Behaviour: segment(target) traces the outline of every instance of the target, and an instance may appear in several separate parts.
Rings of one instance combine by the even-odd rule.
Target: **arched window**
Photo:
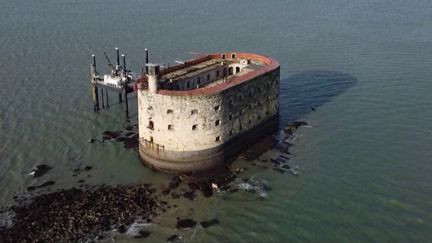
[[[239,73],[240,71],[240,67],[236,67],[236,73]]]
[[[233,73],[233,67],[229,67],[229,75],[232,75]]]
[[[153,130],[154,130],[154,125],[153,121],[149,121],[148,126],[147,128]]]

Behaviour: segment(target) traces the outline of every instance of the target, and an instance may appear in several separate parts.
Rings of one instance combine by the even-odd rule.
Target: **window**
[[[220,121],[218,120],[215,121],[215,126],[218,126],[220,123]]]
[[[216,111],[220,110],[220,106],[218,105],[214,107],[215,111]]]
[[[233,116],[232,114],[229,114],[228,118],[230,119],[228,120],[232,120]]]
[[[150,136],[150,141],[149,139],[150,143],[153,143],[153,138],[154,137]]]
[[[229,67],[229,75],[233,75],[233,67]]]
[[[187,88],[190,88],[190,81],[187,81]]]
[[[173,110],[169,109],[167,110],[167,114],[173,114]]]
[[[195,125],[192,125],[192,130],[197,130],[198,125],[197,124],[193,124]]]
[[[168,130],[174,130],[174,125],[170,124],[169,126],[168,124]]]
[[[192,111],[191,109],[191,115],[197,114],[198,112],[198,110],[197,109],[193,109]]]
[[[232,59],[235,59],[236,58],[236,54],[234,53],[232,53],[231,56]]]
[[[227,74],[227,68],[224,68],[223,71],[223,75],[226,76]]]
[[[216,70],[216,77],[219,77],[219,70]]]
[[[154,130],[154,125],[153,121],[149,121],[148,127],[147,128],[151,130]]]
[[[207,81],[211,80],[210,79],[210,74],[207,74]]]
[[[268,116],[269,115],[269,111],[266,111],[266,115]]]
[[[223,60],[224,59],[226,58],[226,54],[223,54],[221,55]]]
[[[215,140],[216,142],[220,142],[220,136],[217,136]]]
[[[239,73],[240,71],[240,67],[236,67],[236,73]]]
[[[200,84],[201,82],[201,80],[199,76],[197,79],[197,84]]]

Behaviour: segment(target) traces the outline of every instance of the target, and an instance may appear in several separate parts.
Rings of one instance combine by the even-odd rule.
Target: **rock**
[[[135,234],[133,238],[138,239],[147,238],[151,233],[151,232],[143,230],[139,231],[136,235]]]
[[[34,178],[40,177],[47,173],[48,171],[52,169],[53,168],[45,164],[40,164],[42,165],[38,165],[37,164],[36,169],[32,170],[31,174],[33,175],[33,179]]]
[[[199,223],[204,227],[202,228],[208,228],[208,227],[221,223],[217,220],[219,219],[212,219],[208,221],[203,221]]]
[[[45,182],[42,184],[37,187],[40,188],[54,185],[56,183],[53,181],[48,181],[46,182]]]
[[[122,234],[126,232],[126,226],[122,224],[122,226],[121,224],[118,228],[117,226],[117,230],[119,233],[123,233]]]
[[[31,186],[27,187],[28,192],[29,191],[32,191],[36,189],[36,187],[34,186]]]
[[[207,197],[211,197],[213,195],[213,191],[210,184],[206,182],[202,182],[201,184],[200,182],[200,189],[204,196]]]
[[[292,135],[299,127],[303,126],[308,125],[308,123],[304,121],[297,121],[290,123],[283,129],[287,134]]]
[[[170,189],[168,188],[163,190],[162,191],[163,196],[164,195],[168,195],[170,193]]]
[[[290,166],[286,164],[281,167],[285,169],[290,169]]]
[[[173,178],[172,176],[171,182],[169,184],[169,188],[172,189],[176,189],[180,184],[182,180],[180,176],[174,176]]]
[[[193,191],[188,191],[184,193],[183,196],[188,199],[192,201],[194,200],[194,196],[195,196]]]
[[[112,132],[114,131],[104,131],[102,134],[103,141],[104,140],[113,139],[117,138],[120,134],[120,132],[116,131]]]
[[[282,174],[286,172],[285,170],[278,168],[273,168],[273,170],[278,172]]]
[[[192,228],[193,227],[197,224],[196,221],[195,221],[191,219],[181,219],[183,220],[178,220],[177,223],[176,227],[180,229]]]
[[[176,234],[175,234],[171,236],[167,239],[167,241],[172,242],[178,240],[176,239],[180,239],[180,237]]]
[[[155,216],[167,206],[162,203],[150,192],[148,187],[141,185],[123,185],[121,186],[105,186],[84,191],[80,189],[74,188],[38,195],[30,200],[23,201],[7,209],[14,212],[14,225],[8,228],[0,228],[0,242],[45,242],[49,241],[60,242],[83,242],[87,239],[92,239],[106,231],[111,229],[112,225],[117,225],[118,232],[126,232],[126,225],[132,224],[136,218],[142,218],[147,219],[151,215]],[[139,228],[140,238],[148,237],[150,232]],[[54,181],[49,181],[40,185],[45,186],[52,185]],[[38,187],[34,186],[29,189],[35,189]]]

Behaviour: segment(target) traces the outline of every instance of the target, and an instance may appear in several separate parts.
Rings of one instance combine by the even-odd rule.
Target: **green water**
[[[198,198],[193,203],[181,198],[178,207],[157,219],[151,235],[144,241],[163,242],[174,233],[182,235],[185,242],[430,242],[432,238],[432,115],[431,80],[432,50],[432,3],[428,1],[336,1],[224,1],[118,1],[46,0],[36,1],[20,0],[12,1],[0,0],[0,98],[0,205],[11,205],[14,195],[26,193],[26,186],[39,184],[49,179],[57,181],[54,188],[67,188],[78,185],[77,180],[84,178],[88,184],[106,184],[152,182],[156,187],[163,187],[170,177],[142,167],[134,151],[124,149],[118,143],[88,144],[89,138],[99,136],[105,130],[115,130],[127,125],[121,105],[114,105],[98,114],[93,114],[88,79],[88,66],[92,52],[98,56],[98,67],[104,66],[103,52],[118,46],[127,56],[131,69],[139,71],[144,63],[144,48],[149,47],[151,62],[170,63],[192,57],[189,52],[207,52],[235,50],[265,54],[279,60],[281,67],[281,88],[280,103],[282,124],[295,119],[307,120],[312,127],[300,129],[292,151],[295,155],[290,164],[299,166],[300,175],[296,177],[250,166],[245,161],[236,161],[235,165],[249,167],[248,176],[267,179],[272,188],[264,200],[251,193],[241,192],[224,197]],[[201,220],[217,217],[222,224],[205,229],[199,228],[187,231],[174,230],[176,216]],[[39,180],[26,176],[34,166],[41,163],[50,164],[55,168]],[[91,177],[72,177],[74,167],[92,165]],[[137,242],[122,237],[123,242]],[[134,110],[132,120],[137,118]]]

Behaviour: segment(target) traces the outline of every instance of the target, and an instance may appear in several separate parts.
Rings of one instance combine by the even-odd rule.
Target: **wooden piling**
[[[109,105],[108,93],[108,89],[105,89],[106,99],[106,106],[108,109]]]
[[[102,108],[105,108],[104,101],[104,91],[102,87],[101,89],[101,96],[102,104]]]
[[[94,109],[95,113],[97,111],[99,111],[99,104],[98,89],[96,85],[92,85],[92,91],[93,97]]]
[[[125,78],[125,81],[123,85],[123,89],[125,102],[125,110],[127,116],[128,114],[128,96],[127,98],[128,90],[128,82],[129,80],[127,75],[126,62],[126,58],[124,54],[122,54],[123,62],[123,74]]]

